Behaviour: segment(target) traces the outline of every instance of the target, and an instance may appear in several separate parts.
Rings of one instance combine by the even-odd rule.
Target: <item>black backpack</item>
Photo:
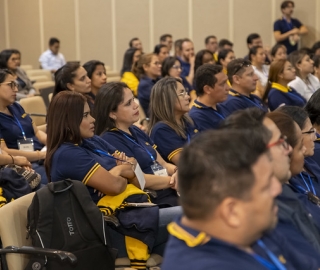
[[[26,269],[33,269],[32,266],[38,265],[36,269],[45,269],[50,270],[62,269],[66,270],[77,269],[81,270],[93,269],[114,270],[115,266],[115,251],[110,248],[107,244],[106,225],[102,214],[99,209],[92,200],[86,187],[81,181],[67,180],[51,183],[37,191],[28,210],[28,223],[27,227],[28,235],[31,237],[33,246],[43,248],[47,248],[66,251],[73,253],[77,258],[77,263],[74,265],[63,263],[48,257],[32,257]]]

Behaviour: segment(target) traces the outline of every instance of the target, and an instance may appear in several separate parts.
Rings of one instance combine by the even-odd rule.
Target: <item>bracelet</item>
[[[12,155],[8,154],[11,158],[12,160],[12,164],[16,164],[14,162],[14,159]]]
[[[175,174],[177,172],[178,168],[179,167],[175,167],[174,172]]]

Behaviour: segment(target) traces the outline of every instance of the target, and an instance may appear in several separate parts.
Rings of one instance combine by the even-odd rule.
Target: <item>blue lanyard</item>
[[[249,97],[242,95],[240,96],[242,96],[246,99],[251,103],[257,107],[261,109],[262,109],[262,106],[261,105],[256,103],[249,98]]]
[[[187,135],[188,145],[190,142],[190,136],[188,132]]]
[[[219,116],[220,118],[224,120],[225,118],[225,117],[221,115],[218,111],[213,109],[215,114]]]
[[[286,270],[286,268],[278,259],[265,245],[262,240],[258,240],[257,243],[266,253],[271,261],[273,262],[271,263],[269,262],[260,256],[256,254],[253,255],[256,260],[260,263],[267,268],[271,270]]]
[[[21,124],[15,115],[13,114],[14,117],[16,122],[20,129],[24,138],[24,140],[26,140],[26,136],[25,133]]]
[[[312,189],[312,193],[315,195],[317,195],[315,190],[314,187],[314,186],[311,179],[310,175],[308,173],[308,177],[310,185]],[[301,172],[300,175],[302,179],[303,180],[305,185],[307,188],[310,193],[311,191],[308,184],[307,183],[303,175],[302,174]]]
[[[132,139],[124,133],[120,131],[120,133],[124,136],[129,140],[135,144],[136,145],[144,149],[149,155],[152,161],[155,162],[155,159],[149,150],[145,146],[140,144],[134,140]]]
[[[93,151],[95,152],[102,155],[110,158],[116,160],[123,162],[125,162],[130,163],[130,162],[123,160],[117,158],[113,156],[106,152],[96,149]]]

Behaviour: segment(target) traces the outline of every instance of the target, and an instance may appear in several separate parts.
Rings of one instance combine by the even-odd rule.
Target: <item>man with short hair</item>
[[[50,70],[52,74],[53,73],[64,65],[66,64],[65,58],[64,57],[62,53],[59,53],[60,45],[60,41],[56,38],[52,37],[49,41],[49,49],[41,54],[41,55],[39,59],[40,64],[43,69]]]
[[[258,80],[258,77],[255,73],[250,61],[243,59],[239,58],[231,61],[227,67],[227,71],[229,82],[231,83],[231,87],[228,98],[222,105],[227,116],[235,111],[252,107],[257,107],[267,112],[267,108],[263,104],[260,98],[256,96],[251,94],[256,88],[256,84]]]
[[[225,270],[244,269],[264,270],[269,269],[317,269],[317,262],[311,257],[300,254],[295,248],[287,244],[286,239],[277,233],[267,233],[277,225],[277,208],[275,198],[281,191],[281,186],[278,180],[274,175],[270,155],[267,149],[267,144],[270,139],[271,133],[264,127],[260,126],[252,130],[217,130],[204,132],[194,139],[181,153],[178,172],[180,180],[178,184],[181,205],[185,214],[167,227],[171,236],[167,245],[161,269],[165,270],[200,269],[221,269]]]
[[[200,131],[204,131],[210,129],[217,129],[221,121],[225,118],[223,110],[219,104],[227,99],[229,91],[229,87],[227,83],[227,75],[223,73],[221,65],[205,64],[198,68],[195,75],[195,79],[197,98],[194,102],[194,104],[189,113],[190,116],[196,124]]]
[[[143,51],[142,43],[139,38],[135,37],[136,38],[132,38],[129,42],[129,46],[130,48],[134,48],[139,49],[142,53]]]
[[[247,40],[247,46],[249,50],[253,47],[259,46],[263,47],[264,48],[265,54],[266,54],[266,58],[265,62],[266,64],[270,64],[271,63],[270,58],[271,60],[271,50],[269,46],[264,47],[263,46],[263,43],[260,35],[256,33],[251,33],[253,34],[248,35]],[[249,59],[249,55],[247,55],[243,58],[247,60]]]
[[[195,60],[194,47],[193,43],[190,39],[186,38],[182,40],[179,50],[180,48],[180,57],[178,57],[181,63],[182,68],[182,72],[181,75],[184,76],[191,85],[193,84],[194,72],[194,64]]]
[[[173,41],[172,36],[171,34],[165,34],[161,36],[160,39],[160,44],[165,45],[166,45],[169,51],[170,52],[172,48]]]
[[[217,51],[218,47],[218,42],[216,36],[212,35],[205,37],[205,49],[210,51],[213,54]]]
[[[218,48],[214,54],[214,59],[217,64],[218,62],[218,55],[219,51],[226,49],[231,49],[232,51],[233,47],[233,43],[230,41],[226,39],[221,39],[218,44]]]
[[[307,27],[302,24],[298,19],[292,18],[293,11],[295,6],[293,1],[283,1],[281,5],[282,18],[277,20],[274,24],[274,37],[277,42],[284,45],[287,49],[287,55],[294,51],[298,50],[298,44],[301,35],[304,35],[308,33]]]

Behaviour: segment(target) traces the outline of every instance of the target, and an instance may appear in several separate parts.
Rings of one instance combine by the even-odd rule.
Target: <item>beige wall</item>
[[[69,61],[79,60],[83,63],[92,59],[99,59],[118,71],[121,67],[123,55],[128,46],[128,41],[133,37],[138,36],[142,41],[145,52],[150,52],[158,42],[160,34],[171,33],[175,39],[188,37],[194,40],[196,52],[204,47],[204,38],[208,35],[214,34],[219,38],[227,38],[234,42],[236,57],[243,57],[247,52],[245,40],[248,34],[254,32],[260,33],[266,46],[274,43],[272,32],[274,20],[281,16],[279,5],[283,0],[26,0],[0,0],[0,50],[7,48],[16,48],[21,50],[23,64],[31,64],[35,67],[39,66],[38,59],[40,55],[47,47],[48,39],[52,36],[58,37],[61,41],[61,51]],[[295,14],[309,29],[309,35],[302,40],[302,45],[311,46],[315,40],[320,39],[320,18],[316,15],[320,13],[320,0],[295,0],[296,5]]]

